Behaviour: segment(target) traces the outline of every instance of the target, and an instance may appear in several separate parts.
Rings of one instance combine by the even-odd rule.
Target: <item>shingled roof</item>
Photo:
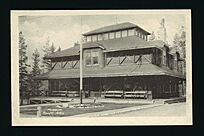
[[[126,22],[124,23],[117,24],[115,25],[111,25],[99,28],[89,32],[82,34],[85,36],[96,34],[107,32],[110,32],[120,30],[135,28],[138,28],[145,32],[145,33],[149,35],[150,33],[146,31],[140,27],[132,23]]]
[[[89,48],[96,48],[98,47],[103,49],[105,53],[106,52],[109,52],[123,50],[127,50],[143,48],[149,48],[154,47],[163,46],[163,43],[157,43],[159,44],[154,43],[154,44],[148,42],[136,36],[130,36],[128,37],[120,38],[116,39],[102,40],[103,41],[92,42],[84,43],[83,46],[84,49]],[[70,56],[79,55],[79,46],[75,46],[70,48],[69,48],[65,50],[59,51],[61,52],[56,52],[45,57],[46,58],[52,58],[61,57]],[[162,45],[159,45],[160,44]]]
[[[185,77],[179,73],[174,71],[165,69],[157,66],[153,64],[144,64],[140,65],[136,64],[134,65],[128,66],[130,65],[122,65],[117,67],[113,67],[95,68],[87,68],[83,69],[83,76],[84,78],[93,77],[109,77],[132,76],[157,75],[165,75],[177,77],[185,79]],[[60,70],[53,70],[40,76],[36,77],[36,79],[45,79],[43,80],[52,79],[56,79],[75,78],[79,78],[80,74],[80,73],[79,69],[64,69]]]

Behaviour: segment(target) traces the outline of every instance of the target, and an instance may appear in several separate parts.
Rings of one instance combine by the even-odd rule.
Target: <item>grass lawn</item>
[[[57,107],[56,105],[50,106],[43,106],[42,109],[42,116],[48,116],[59,117],[70,116],[75,115],[89,113],[94,112],[107,111],[105,110],[119,109],[128,107],[144,105],[145,104],[135,104],[131,103],[133,104],[125,103],[101,103],[99,104],[104,106],[103,107],[87,108],[67,108]],[[31,113],[26,113],[32,115],[36,115],[36,112],[29,112]],[[96,104],[92,103],[91,105],[98,105],[96,102]]]

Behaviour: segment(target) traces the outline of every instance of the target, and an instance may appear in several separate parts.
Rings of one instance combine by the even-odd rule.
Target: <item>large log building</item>
[[[179,97],[185,93],[183,84],[185,80],[185,77],[182,73],[182,68],[183,62],[178,52],[171,52],[168,44],[167,44],[161,40],[149,41],[147,36],[151,34],[138,26],[128,22],[104,27],[83,34],[85,41],[82,45],[83,47],[83,90],[87,97],[96,97],[139,98],[155,99],[162,98]],[[49,84],[48,94],[51,96],[55,96],[78,97],[80,88],[79,87],[80,67],[79,63],[80,59],[80,45],[76,43],[73,47],[60,51],[54,53],[44,58],[46,59],[50,59],[52,64],[52,69],[48,72],[37,77],[38,80],[48,80]]]

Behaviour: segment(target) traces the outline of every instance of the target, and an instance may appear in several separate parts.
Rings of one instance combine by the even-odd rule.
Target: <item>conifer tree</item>
[[[29,83],[28,79],[29,81],[28,73],[27,69],[29,65],[27,63],[28,58],[27,55],[27,47],[25,38],[22,32],[20,32],[19,35],[19,86],[20,98],[21,102],[20,102],[22,105],[23,99],[27,98],[26,97],[26,93],[28,90]]]
[[[39,80],[33,80],[33,78],[41,74],[41,70],[39,64],[40,66],[40,55],[37,49],[35,49],[34,53],[32,55],[33,62],[31,76],[32,74],[32,85],[31,83],[32,92],[33,94],[38,93],[36,92],[40,90],[39,89],[42,85],[41,81]]]
[[[41,67],[43,68],[44,72],[45,73],[51,69],[51,60],[47,59],[45,59],[45,57],[55,52],[55,48],[56,49],[53,42],[52,43],[50,46],[50,42],[49,37],[46,42],[45,46],[43,46],[43,50],[44,54],[43,61],[42,60],[43,65]]]
[[[57,51],[61,51],[61,48],[60,45]]]

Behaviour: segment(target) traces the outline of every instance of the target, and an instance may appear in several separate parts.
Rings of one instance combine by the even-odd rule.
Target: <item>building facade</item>
[[[168,44],[160,40],[148,41],[148,36],[150,33],[138,26],[131,23],[128,22],[104,27],[83,34],[84,42],[82,45],[83,49],[83,91],[86,97],[125,98],[148,99],[178,97],[185,94],[183,83],[185,81],[185,77],[182,73],[182,60],[177,52],[171,52]],[[49,81],[48,96],[55,96],[78,97],[79,95],[80,59],[79,53],[80,48],[80,44],[76,44],[72,47],[46,56],[45,59],[50,59],[52,64],[52,69],[48,72],[37,77],[36,80],[45,80]]]

